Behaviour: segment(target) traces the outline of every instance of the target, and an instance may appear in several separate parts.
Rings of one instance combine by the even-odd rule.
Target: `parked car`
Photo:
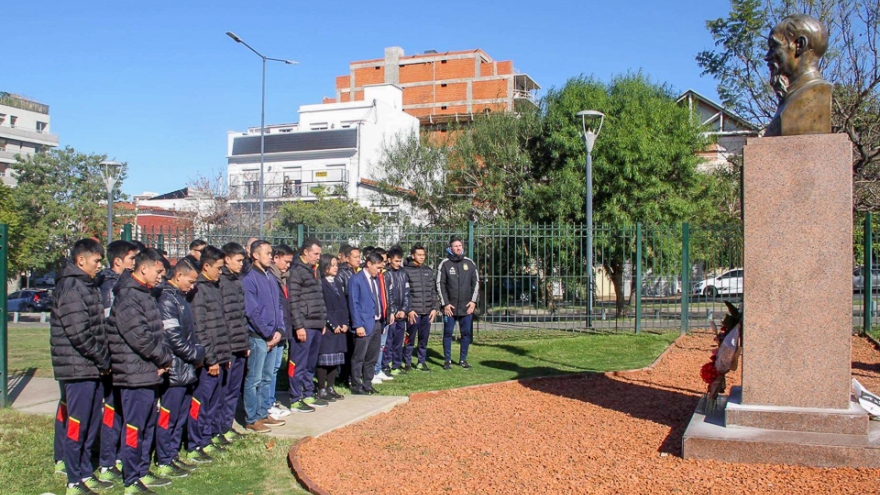
[[[715,297],[721,294],[742,294],[743,290],[743,268],[734,268],[726,271],[716,277],[708,278],[698,282],[693,286],[692,293],[696,295],[703,295],[709,297]]]
[[[853,291],[864,291],[864,266],[856,268],[853,272]],[[871,271],[871,278],[872,292],[880,291],[880,267],[872,266]]]
[[[55,286],[55,276],[56,278],[55,272],[50,272],[48,273],[36,278],[34,281],[34,286]]]
[[[22,290],[13,293],[8,296],[7,303],[7,312],[42,312],[49,311],[52,301],[52,294],[47,290]]]
[[[536,299],[538,295],[538,281],[537,277],[529,276],[523,276],[519,277],[499,277],[495,279],[490,279],[486,281],[486,294],[492,303],[497,303],[513,301],[523,303],[527,303]]]

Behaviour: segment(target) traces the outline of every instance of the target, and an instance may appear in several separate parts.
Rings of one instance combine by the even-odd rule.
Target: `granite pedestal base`
[[[856,404],[844,412],[802,408],[766,408],[762,410],[737,403],[738,390],[734,389],[731,398],[719,397],[717,412],[710,414],[694,414],[683,437],[683,456],[688,459],[709,459],[740,463],[784,464],[820,467],[880,467],[880,422],[869,421],[866,413]],[[857,434],[792,430],[795,426],[823,430],[862,430]],[[761,424],[766,427],[745,426],[729,423],[731,417]]]

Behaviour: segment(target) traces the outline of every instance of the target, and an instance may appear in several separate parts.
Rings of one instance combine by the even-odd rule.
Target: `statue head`
[[[803,74],[813,71],[819,76],[819,60],[825,53],[828,47],[828,33],[823,24],[813,17],[801,14],[785,17],[772,29],[768,38],[768,50],[764,59],[767,63],[770,70],[771,84],[779,97],[783,98],[786,94],[791,83]]]

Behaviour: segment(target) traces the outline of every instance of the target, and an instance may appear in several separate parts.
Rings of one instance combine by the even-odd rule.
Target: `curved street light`
[[[259,192],[259,210],[260,232],[261,238],[264,230],[264,165],[265,143],[265,92],[266,70],[266,61],[273,61],[281,62],[287,65],[296,65],[299,63],[292,60],[273,58],[265,56],[256,50],[234,33],[230,31],[225,34],[236,42],[244,45],[251,51],[261,58],[262,62],[262,81],[261,104],[260,150],[260,169]]]
[[[587,240],[587,286],[588,290],[587,315],[587,327],[591,329],[592,325],[594,298],[593,264],[593,204],[592,163],[592,150],[604,123],[605,115],[601,112],[594,110],[582,110],[575,115],[582,119],[583,137],[587,153],[586,158],[586,206]]]

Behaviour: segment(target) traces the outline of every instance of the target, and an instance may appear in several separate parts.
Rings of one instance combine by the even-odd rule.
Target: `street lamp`
[[[267,57],[262,54],[246,43],[242,39],[232,32],[226,32],[226,35],[236,42],[242,44],[262,59],[262,81],[261,104],[260,150],[260,169],[259,192],[259,210],[260,232],[261,238],[264,230],[264,157],[265,143],[264,139],[265,135],[265,92],[266,70],[266,61],[273,61],[281,62],[288,65],[296,65],[298,62],[290,60]]]
[[[593,277],[593,216],[592,205],[593,201],[592,172],[592,149],[604,122],[605,115],[599,111],[591,110],[584,110],[575,114],[582,119],[583,137],[587,152],[586,159],[586,194],[587,252],[588,261],[587,266],[588,270],[587,281],[588,292],[587,313],[587,328],[592,327],[594,282]]]
[[[122,168],[122,164],[118,162],[105,160],[100,163],[101,167],[101,174],[107,190],[108,219],[107,220],[107,243],[112,242],[113,232],[113,197],[112,192],[118,180],[120,172]]]

